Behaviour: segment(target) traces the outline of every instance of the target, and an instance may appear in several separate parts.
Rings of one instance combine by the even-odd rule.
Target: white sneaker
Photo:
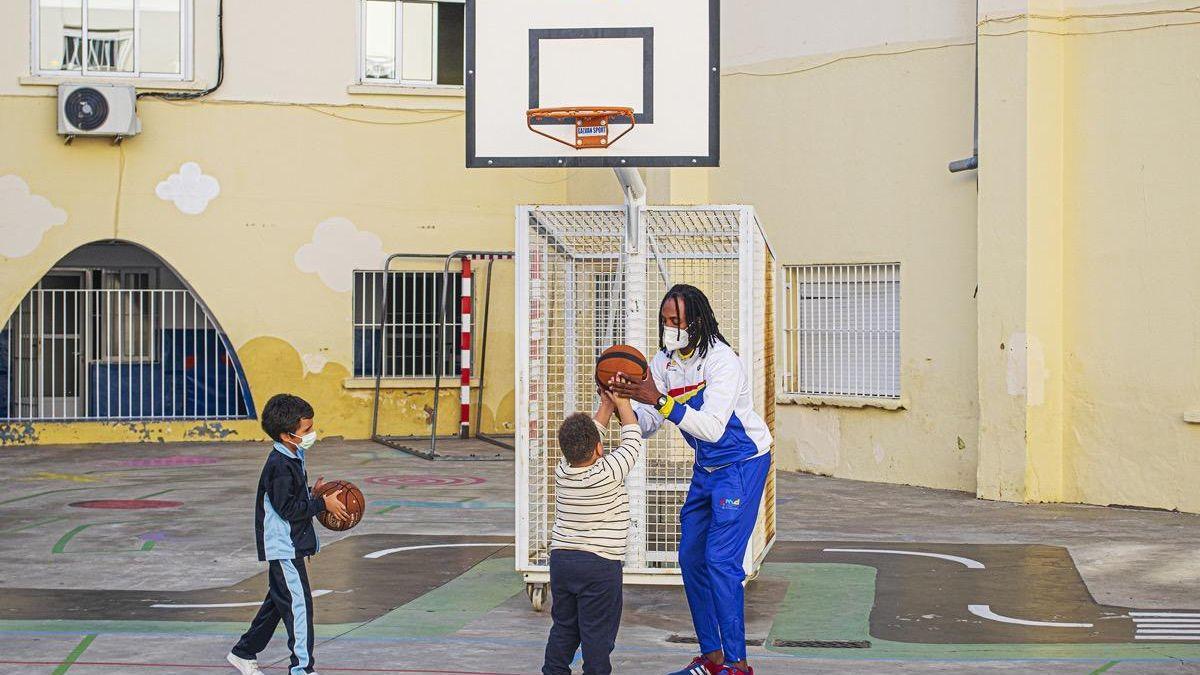
[[[259,668],[257,660],[249,660],[240,658],[231,652],[227,656],[227,661],[243,675],[264,675]]]

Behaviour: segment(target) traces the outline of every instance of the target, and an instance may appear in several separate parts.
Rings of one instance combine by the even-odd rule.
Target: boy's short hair
[[[294,395],[281,393],[270,398],[263,408],[261,423],[262,428],[269,437],[276,441],[281,441],[281,433],[293,433],[298,427],[301,419],[314,417],[314,411],[311,405],[303,399]]]
[[[601,442],[601,436],[593,419],[585,413],[580,412],[567,417],[561,425],[558,431],[558,438],[561,451],[568,462],[573,465],[582,463],[591,458],[597,445]]]

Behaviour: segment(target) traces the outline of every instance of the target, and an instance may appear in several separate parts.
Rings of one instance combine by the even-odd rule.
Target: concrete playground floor
[[[832,672],[878,673],[907,672],[1200,673],[1200,516],[1128,509],[986,503],[962,493],[783,474],[779,476],[779,540],[746,596],[751,663],[761,675]],[[265,444],[195,443],[93,446],[7,447],[0,452],[0,673],[93,674],[235,672],[223,663],[226,654],[265,594],[264,565],[254,559],[252,502]],[[317,666],[321,673],[537,673],[550,616],[532,611],[522,580],[513,570],[513,462],[429,462],[368,442],[325,440],[310,451],[310,477],[345,478],[361,486],[369,502],[365,520],[348,534],[322,531],[323,549],[310,563],[318,637]],[[626,587],[624,619],[614,658],[617,673],[662,673],[685,665],[697,648],[680,588]],[[283,632],[259,658],[267,673],[286,673]]]

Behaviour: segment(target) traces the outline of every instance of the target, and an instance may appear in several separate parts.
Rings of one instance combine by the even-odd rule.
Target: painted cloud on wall
[[[34,251],[40,243],[45,233],[52,227],[64,224],[67,218],[66,210],[53,206],[45,197],[32,194],[28,184],[18,176],[11,174],[0,176],[0,255],[10,258],[22,257]]]
[[[219,182],[214,177],[204,174],[196,162],[187,162],[181,165],[179,172],[171,175],[157,185],[155,192],[158,197],[167,201],[172,201],[181,212],[190,215],[196,215],[203,212],[211,200],[218,196],[220,189]]]
[[[311,241],[298,249],[294,257],[297,266],[302,272],[318,274],[322,282],[337,292],[349,292],[353,284],[353,270],[358,269],[371,269],[381,267],[386,257],[379,237],[371,232],[358,230],[351,221],[343,217],[334,217],[323,221],[316,226]]]

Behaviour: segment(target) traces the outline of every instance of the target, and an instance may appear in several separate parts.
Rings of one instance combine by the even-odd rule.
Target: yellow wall
[[[1199,425],[1183,423],[1183,413],[1200,410],[1200,191],[1196,186],[1196,157],[1200,155],[1200,81],[1193,66],[1200,60],[1200,31],[1194,12],[1069,22],[1072,31],[1128,31],[1154,25],[1189,22],[1193,25],[1064,38],[1066,95],[1064,147],[1064,257],[1065,355],[1064,499],[1104,504],[1126,504],[1200,511]],[[1147,6],[1119,6],[1120,11],[1178,9],[1187,3],[1154,3]]]
[[[117,147],[101,139],[78,139],[68,147],[53,132],[54,98],[0,96],[0,148],[0,175],[18,175],[32,191],[67,213],[66,223],[50,228],[31,255],[0,259],[0,314],[7,317],[23,295],[58,259],[80,245],[110,237],[137,243],[156,253],[193,288],[228,334],[241,359],[258,407],[277,391],[293,391],[310,399],[320,414],[319,432],[361,439],[369,433],[370,391],[343,388],[352,364],[351,293],[335,291],[316,274],[301,272],[294,260],[297,250],[311,241],[317,224],[330,218],[347,218],[358,230],[379,236],[383,252],[447,252],[457,247],[505,250],[513,245],[513,205],[519,201],[562,201],[564,190],[552,171],[465,171],[461,117],[412,125],[436,115],[399,110],[320,108],[220,102],[169,103],[145,99],[138,107],[145,132]],[[496,262],[483,425],[487,431],[510,432],[513,418],[512,268],[510,262]],[[52,442],[192,438],[204,424],[109,424],[20,424],[0,438]],[[157,186],[185,162],[194,162],[220,182],[220,193],[200,215],[188,215],[154,193]],[[424,388],[390,392],[384,408],[385,431],[397,434],[422,433],[432,392]],[[440,412],[440,431],[457,431],[458,378],[448,378]],[[239,439],[261,437],[255,422],[222,422]]]
[[[848,408],[825,404],[780,406],[777,410],[779,466],[850,478],[974,490],[976,461],[975,248],[976,190],[974,176],[948,174],[946,162],[970,154],[972,51],[951,41],[927,41],[909,45],[876,47],[735,66],[722,79],[723,136],[722,165],[708,176],[712,201],[753,203],[758,209],[780,264],[901,262],[901,374],[903,409]]]

